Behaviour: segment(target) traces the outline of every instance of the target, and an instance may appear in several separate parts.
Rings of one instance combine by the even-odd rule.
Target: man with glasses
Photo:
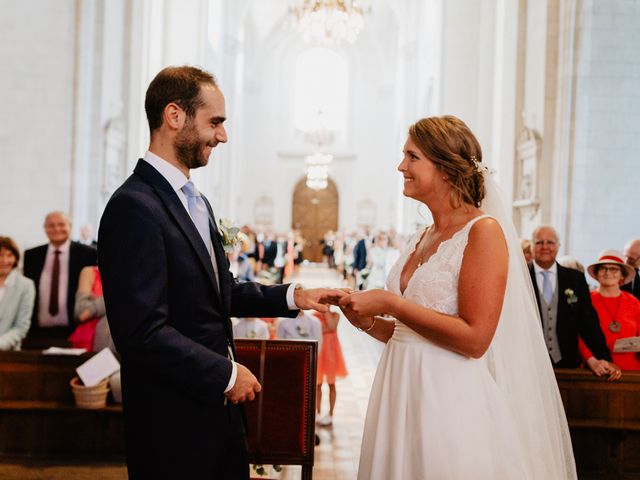
[[[635,296],[636,298],[640,299],[640,277],[639,273],[640,265],[640,239],[633,239],[628,242],[624,249],[625,261],[626,263],[635,269],[635,275],[632,281],[622,286],[621,290],[628,292]]]
[[[529,266],[531,276],[541,317],[544,337],[554,368],[577,368],[580,361],[578,351],[578,337],[582,338],[594,356],[587,360],[587,365],[597,376],[608,375],[613,378],[619,375],[619,368],[613,363],[602,332],[599,325],[599,320],[591,302],[589,289],[583,274],[575,270],[563,267],[556,262],[559,246],[559,236],[553,227],[544,225],[534,229],[532,241],[534,260]]]

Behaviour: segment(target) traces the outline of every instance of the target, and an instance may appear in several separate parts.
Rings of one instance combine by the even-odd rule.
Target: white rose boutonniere
[[[221,234],[223,247],[226,253],[232,253],[236,244],[241,240],[241,233],[239,228],[233,226],[230,220],[221,218],[218,225],[220,234]]]
[[[564,293],[566,297],[566,303],[570,305],[578,302],[578,299],[573,290],[569,288],[565,289]]]

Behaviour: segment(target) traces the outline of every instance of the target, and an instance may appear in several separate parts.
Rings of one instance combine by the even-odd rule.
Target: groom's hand
[[[294,292],[294,301],[297,307],[302,310],[313,309],[322,312],[327,312],[330,305],[338,305],[341,298],[348,296],[350,289],[330,289],[326,288],[306,289],[296,288]]]
[[[237,368],[237,372],[236,381],[234,385],[225,395],[234,405],[240,402],[251,401],[255,399],[255,394],[261,391],[261,386],[254,375],[244,366],[236,362]]]

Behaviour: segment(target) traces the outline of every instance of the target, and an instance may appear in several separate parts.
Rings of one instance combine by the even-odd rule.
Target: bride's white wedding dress
[[[468,358],[435,345],[397,320],[394,333],[383,353],[372,388],[364,433],[359,473],[360,479],[496,479],[526,479],[523,467],[522,453],[512,419],[502,394],[491,375],[485,358],[479,359]],[[450,239],[442,243],[435,254],[413,274],[403,295],[400,291],[400,277],[403,267],[421,235],[416,233],[390,272],[387,284],[389,290],[413,302],[446,314],[458,315],[458,280],[463,254],[471,227],[480,217],[476,217]]]
[[[415,479],[452,480],[496,480],[511,479],[560,480],[576,478],[575,469],[566,420],[541,331],[539,319],[513,224],[498,218],[509,244],[509,273],[504,303],[499,325],[489,350],[479,359],[468,358],[436,345],[397,320],[392,337],[385,346],[372,388],[365,424],[358,476],[359,480],[411,480]],[[408,300],[445,314],[458,315],[458,278],[471,227],[485,215],[473,219],[450,239],[441,243],[435,253],[415,271],[404,292],[400,291],[400,274],[421,236],[421,231],[413,237],[388,275],[387,288]]]

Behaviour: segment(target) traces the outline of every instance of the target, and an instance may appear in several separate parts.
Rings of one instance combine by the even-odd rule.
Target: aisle
[[[319,480],[351,480],[356,478],[364,420],[371,384],[383,345],[365,334],[356,330],[344,317],[339,323],[338,332],[349,373],[348,377],[336,381],[337,398],[334,416],[334,423],[332,427],[318,427],[317,432],[321,439],[321,444],[316,448],[313,478]],[[307,287],[338,287],[342,285],[340,277],[333,271],[321,266],[308,266],[302,268],[299,278],[294,279]],[[290,480],[299,478],[298,470],[290,467],[283,474],[282,478]],[[323,405],[322,416],[328,411],[328,388],[325,384],[323,395]]]

